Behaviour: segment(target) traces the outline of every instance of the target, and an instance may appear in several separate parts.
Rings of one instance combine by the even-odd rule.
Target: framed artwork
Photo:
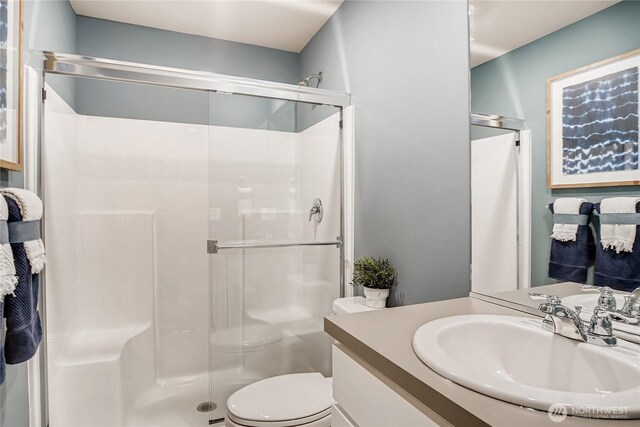
[[[22,0],[0,0],[0,133],[0,168],[18,171],[22,170],[22,74],[22,21],[23,7]]]
[[[639,134],[640,130],[638,81],[640,66],[640,48],[627,53],[548,79],[547,84],[547,183],[549,188],[566,188],[640,185],[639,150]]]

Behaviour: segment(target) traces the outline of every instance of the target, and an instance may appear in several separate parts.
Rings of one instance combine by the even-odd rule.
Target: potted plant
[[[363,285],[366,302],[366,306],[373,308],[384,308],[386,305],[386,300],[389,294],[389,290],[392,286],[396,277],[396,271],[393,267],[388,259],[375,258],[369,257],[363,257],[354,262],[354,272],[353,279],[351,283],[354,286]]]

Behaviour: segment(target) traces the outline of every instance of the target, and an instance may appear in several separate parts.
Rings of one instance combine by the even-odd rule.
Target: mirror
[[[547,93],[549,80],[554,95],[556,82],[566,82],[575,85],[585,81],[605,60],[616,58],[606,66],[626,65],[637,70],[640,53],[640,2],[594,1],[511,2],[470,0],[469,5],[471,76],[471,112],[485,114],[485,126],[473,125],[471,134],[472,216],[472,295],[536,314],[540,302],[528,298],[528,290],[559,295],[565,301],[579,300],[597,303],[599,293],[592,289],[585,291],[578,284],[552,278],[549,271],[553,215],[546,206],[560,198],[582,198],[596,204],[604,198],[640,195],[640,187],[622,181],[608,182],[613,186],[602,186],[601,174],[579,169],[571,184],[558,186],[552,181],[547,182],[547,168],[557,157],[547,155],[547,132],[552,128],[547,119],[547,111],[556,99]],[[638,119],[630,110],[632,123],[626,123],[632,136],[625,146],[631,159],[625,169],[638,170]],[[640,285],[640,255],[630,264],[629,283],[635,279]],[[575,280],[585,278],[588,284],[594,284],[594,268],[585,266]],[[589,226],[594,232],[596,246],[600,244],[600,225],[597,219]],[[513,132],[513,122],[504,118],[521,119],[527,131]],[[629,99],[638,112],[637,88],[634,96]],[[640,326],[631,329],[640,335]],[[594,164],[591,158],[583,164]],[[574,87],[562,83],[562,87]]]

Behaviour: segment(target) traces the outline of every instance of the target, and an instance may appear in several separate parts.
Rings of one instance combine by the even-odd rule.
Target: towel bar
[[[233,244],[235,243],[220,245],[218,240],[207,240],[207,254],[217,254],[220,250],[235,249],[253,249],[290,247],[303,246],[335,246],[339,248],[342,246],[342,237],[338,237],[336,241],[323,241],[301,242],[268,243],[242,244],[243,243]]]
[[[640,213],[600,213],[599,215],[601,224],[627,225],[640,225]]]
[[[589,215],[579,214],[553,214],[553,220],[554,224],[568,224],[583,225],[587,225],[589,220]]]

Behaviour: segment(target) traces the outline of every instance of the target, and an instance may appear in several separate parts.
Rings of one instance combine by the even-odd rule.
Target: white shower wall
[[[471,141],[472,218],[472,292],[491,293],[518,289],[518,185],[517,152],[514,134],[506,134]]]
[[[531,131],[523,130],[519,132],[519,144],[514,143],[516,135],[512,133],[493,136],[471,141],[472,233],[472,291],[483,294],[490,294],[530,287],[531,191]]]
[[[330,312],[330,301],[339,294],[339,251],[333,247],[262,250],[233,251],[226,254],[206,255],[206,236],[224,241],[286,241],[314,239],[314,226],[306,220],[314,197],[322,197],[326,216],[315,232],[317,240],[334,240],[339,233],[340,177],[338,117],[333,116],[303,132],[295,133],[77,115],[49,86],[46,104],[44,156],[46,238],[49,256],[47,279],[47,328],[51,426],[122,425],[147,388],[184,381],[207,372],[241,367],[244,359],[217,360],[209,347],[210,321],[215,331],[252,322],[273,324],[295,339],[309,359],[285,369],[328,371],[329,358],[325,357],[321,318]]]

